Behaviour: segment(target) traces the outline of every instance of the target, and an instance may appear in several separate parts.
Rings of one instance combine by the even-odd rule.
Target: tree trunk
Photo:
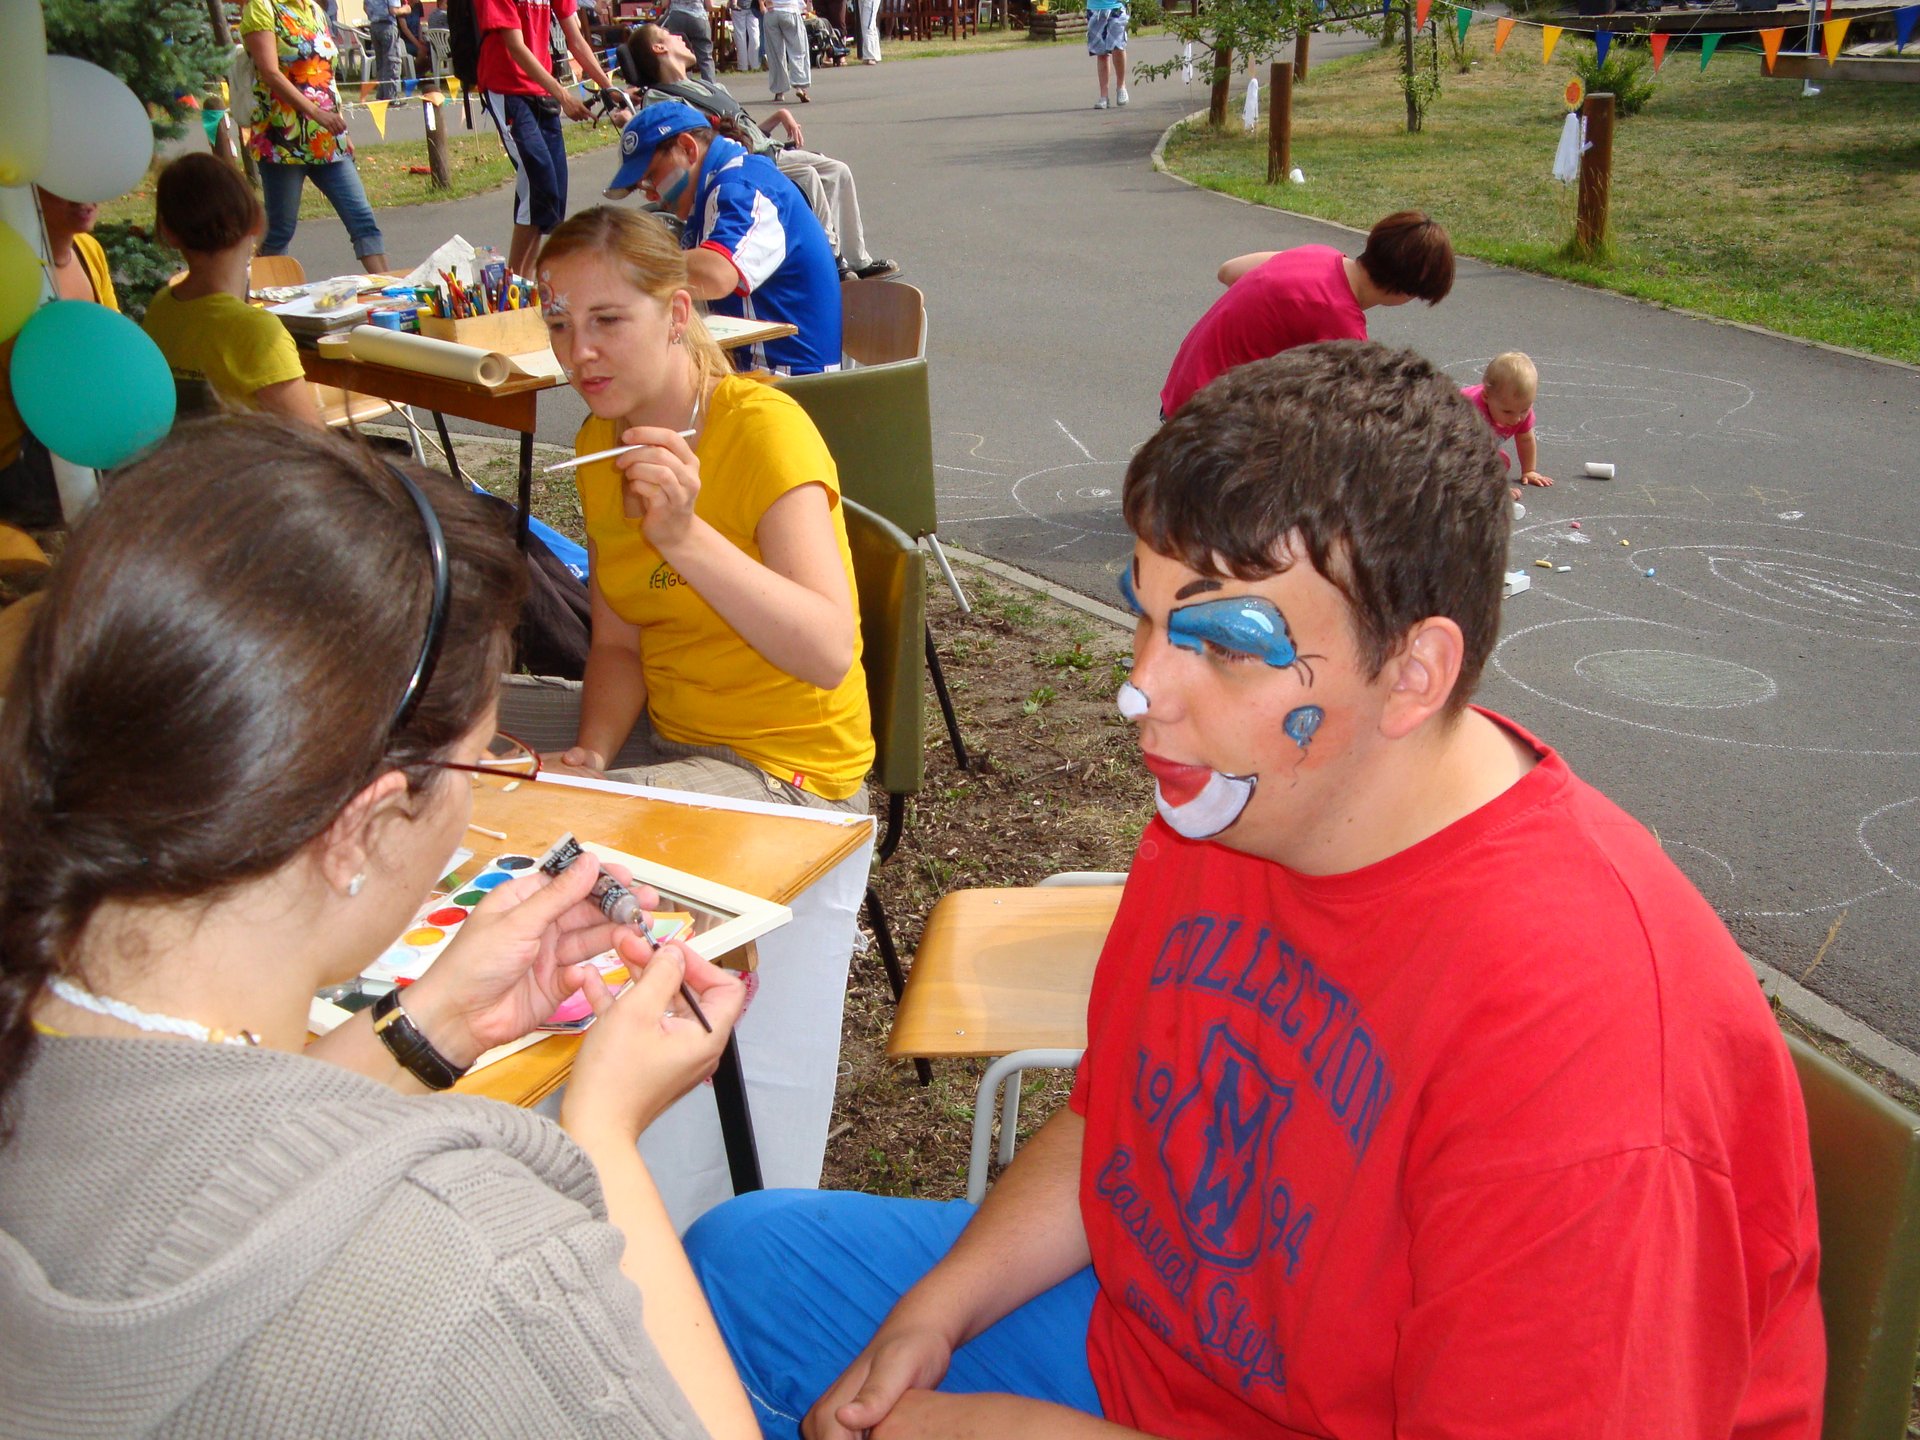
[[[1230,48],[1224,47],[1215,50],[1208,122],[1210,129],[1221,130],[1225,128],[1228,109],[1233,56]]]
[[[1406,128],[1408,133],[1418,133],[1422,127],[1422,119],[1415,89],[1414,18],[1412,0],[1406,0],[1403,10],[1403,85],[1406,108]]]

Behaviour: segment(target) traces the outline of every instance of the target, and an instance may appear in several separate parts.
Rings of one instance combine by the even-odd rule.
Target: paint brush
[[[621,924],[640,924],[644,931],[644,914],[636,898],[625,886],[603,871],[596,880],[587,898],[609,919]],[[538,869],[551,877],[557,877],[585,852],[572,834],[568,832],[555,842],[538,862]],[[679,987],[679,994],[705,1032],[712,1034],[712,1024],[683,980]]]
[[[660,447],[641,444],[619,446],[576,457],[543,467],[542,473],[548,473],[616,457],[639,449]],[[683,438],[692,438],[698,433],[694,428],[676,432]]]

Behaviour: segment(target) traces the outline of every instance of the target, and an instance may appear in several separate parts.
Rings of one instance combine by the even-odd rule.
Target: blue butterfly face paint
[[[1296,708],[1287,714],[1283,722],[1284,733],[1304,752],[1325,716],[1321,707],[1309,705]]]
[[[1256,595],[1218,598],[1175,608],[1168,614],[1167,629],[1169,644],[1203,655],[1209,646],[1257,659],[1275,668],[1291,667],[1299,657],[1283,617],[1271,602]]]
[[[1117,588],[1129,612],[1139,617],[1143,612],[1132,583],[1130,566],[1122,569],[1117,578]]]

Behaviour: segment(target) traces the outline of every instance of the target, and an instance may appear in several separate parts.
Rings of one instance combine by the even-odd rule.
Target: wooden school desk
[[[515,851],[538,854],[565,832],[784,904],[791,904],[830,871],[871,843],[872,826],[863,816],[844,823],[617,793],[539,780],[511,792],[482,789],[475,793],[473,823],[506,834],[505,842],[469,831],[464,842],[477,856],[466,868],[476,869],[494,854]],[[469,1075],[455,1090],[531,1107],[561,1086],[568,1074],[581,1037],[555,1035]],[[760,1188],[760,1171],[736,1042],[731,1040],[713,1084],[734,1192]]]

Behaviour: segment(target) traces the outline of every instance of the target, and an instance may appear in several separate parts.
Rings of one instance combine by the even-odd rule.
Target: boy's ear
[[[1381,717],[1381,733],[1388,739],[1406,738],[1431,718],[1444,712],[1460,676],[1464,653],[1464,639],[1458,623],[1447,617],[1427,617],[1410,628],[1400,648],[1388,661],[1384,671],[1389,682],[1386,702]]]

